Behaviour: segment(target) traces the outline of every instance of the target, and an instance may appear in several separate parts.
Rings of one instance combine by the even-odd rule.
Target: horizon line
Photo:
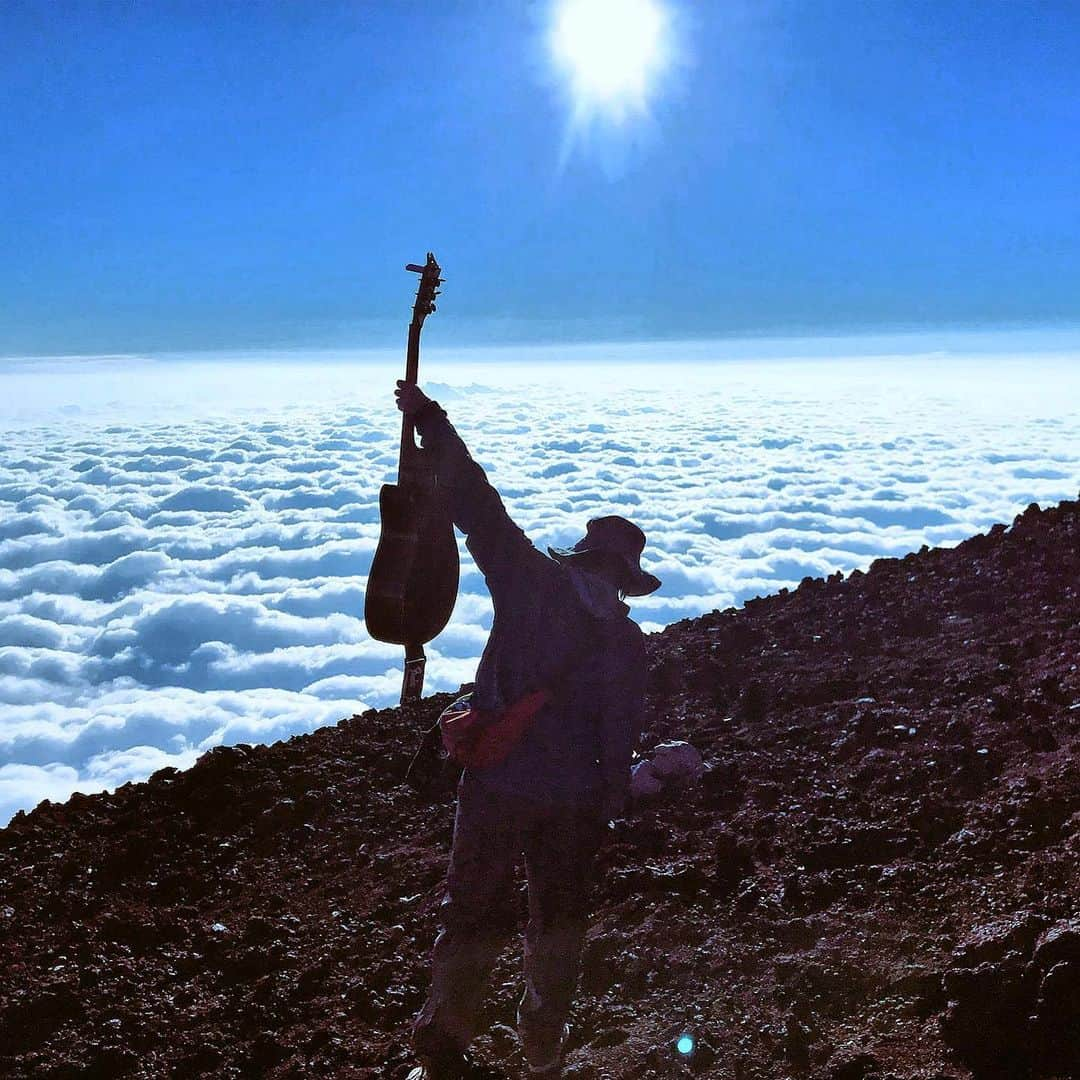
[[[553,349],[574,350],[623,350],[685,346],[699,350],[710,347],[723,349],[727,353],[741,348],[750,352],[746,359],[761,359],[761,350],[777,351],[773,359],[800,359],[799,353],[782,351],[796,345],[817,346],[810,355],[819,359],[822,346],[864,347],[846,353],[847,358],[906,354],[900,346],[937,340],[936,348],[913,350],[912,355],[966,355],[954,347],[979,345],[975,352],[996,352],[995,345],[1008,346],[1023,338],[1031,351],[1052,352],[1056,349],[1080,349],[1080,322],[1065,324],[1008,324],[971,326],[874,328],[812,333],[779,333],[767,331],[705,336],[605,337],[571,339],[547,338],[446,344],[425,342],[424,350],[427,356],[466,352],[483,356]],[[167,349],[111,350],[96,352],[17,352],[0,354],[0,363],[18,362],[187,361],[234,359],[238,361],[288,359],[304,355],[316,357],[336,356],[343,361],[359,362],[398,359],[405,345],[344,345],[308,344]]]

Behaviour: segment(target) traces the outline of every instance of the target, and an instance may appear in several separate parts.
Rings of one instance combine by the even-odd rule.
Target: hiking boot
[[[556,1060],[553,1064],[543,1067],[536,1067],[530,1066],[528,1070],[528,1076],[534,1080],[559,1080],[563,1074],[562,1063],[561,1058]]]
[[[466,1052],[436,1058],[420,1056],[420,1063],[408,1073],[406,1080],[465,1080],[474,1075],[475,1061]]]
[[[555,1080],[562,1076],[562,1064],[565,1048],[570,1032],[570,1025],[565,1024],[558,1046],[554,1055],[549,1061],[540,1065],[529,1065],[528,1070],[528,1076],[537,1080]]]

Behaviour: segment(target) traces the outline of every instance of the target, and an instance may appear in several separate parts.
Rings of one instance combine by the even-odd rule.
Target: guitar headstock
[[[432,252],[427,252],[426,265],[409,264],[404,268],[408,271],[419,273],[421,277],[413,310],[413,323],[418,325],[422,324],[427,315],[436,311],[435,297],[439,294],[439,286],[444,282],[440,275],[441,269]]]

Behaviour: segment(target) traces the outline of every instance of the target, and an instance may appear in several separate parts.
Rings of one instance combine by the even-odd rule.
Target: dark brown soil
[[[795,590],[676,624],[649,639],[652,680],[644,749],[671,737],[690,740],[711,766],[699,786],[641,808],[611,832],[576,1006],[567,1075],[575,1077],[871,1078],[1068,1077],[1080,1074],[1080,503],[1063,503],[949,548],[875,562],[868,573],[805,581]],[[401,781],[417,735],[450,699],[441,694],[412,709],[373,711],[282,744],[214,749],[187,772],[165,770],[113,793],[40,806],[0,831],[0,1075],[7,1077],[402,1077],[410,1018],[423,999],[452,826],[452,798],[426,803]],[[517,941],[498,964],[477,1053],[497,1077],[522,1074],[512,1030],[520,964]],[[677,1062],[672,1041],[685,1028],[699,1039],[695,1057]]]

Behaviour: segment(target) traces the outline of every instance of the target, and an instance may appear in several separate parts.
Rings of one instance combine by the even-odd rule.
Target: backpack
[[[466,767],[490,767],[502,761],[525,734],[536,714],[553,696],[548,689],[540,689],[524,696],[500,713],[480,710],[475,706],[473,691],[460,697],[441,713],[437,721],[444,750],[451,759]]]
[[[406,772],[405,782],[422,794],[431,794],[440,788],[455,787],[463,767],[485,768],[501,763],[526,733],[541,708],[556,696],[556,690],[541,688],[526,694],[501,712],[476,709],[473,690],[461,696],[441,712],[437,720],[425,732]],[[558,688],[566,676],[582,661],[576,652],[547,679],[551,687]]]
[[[474,707],[474,695],[472,691],[461,696],[441,712],[437,720],[426,730],[406,772],[405,782],[420,794],[434,796],[454,789],[463,767],[487,767],[501,762],[524,735],[538,711],[553,695],[549,690],[543,689],[527,694],[501,713],[480,710]]]

